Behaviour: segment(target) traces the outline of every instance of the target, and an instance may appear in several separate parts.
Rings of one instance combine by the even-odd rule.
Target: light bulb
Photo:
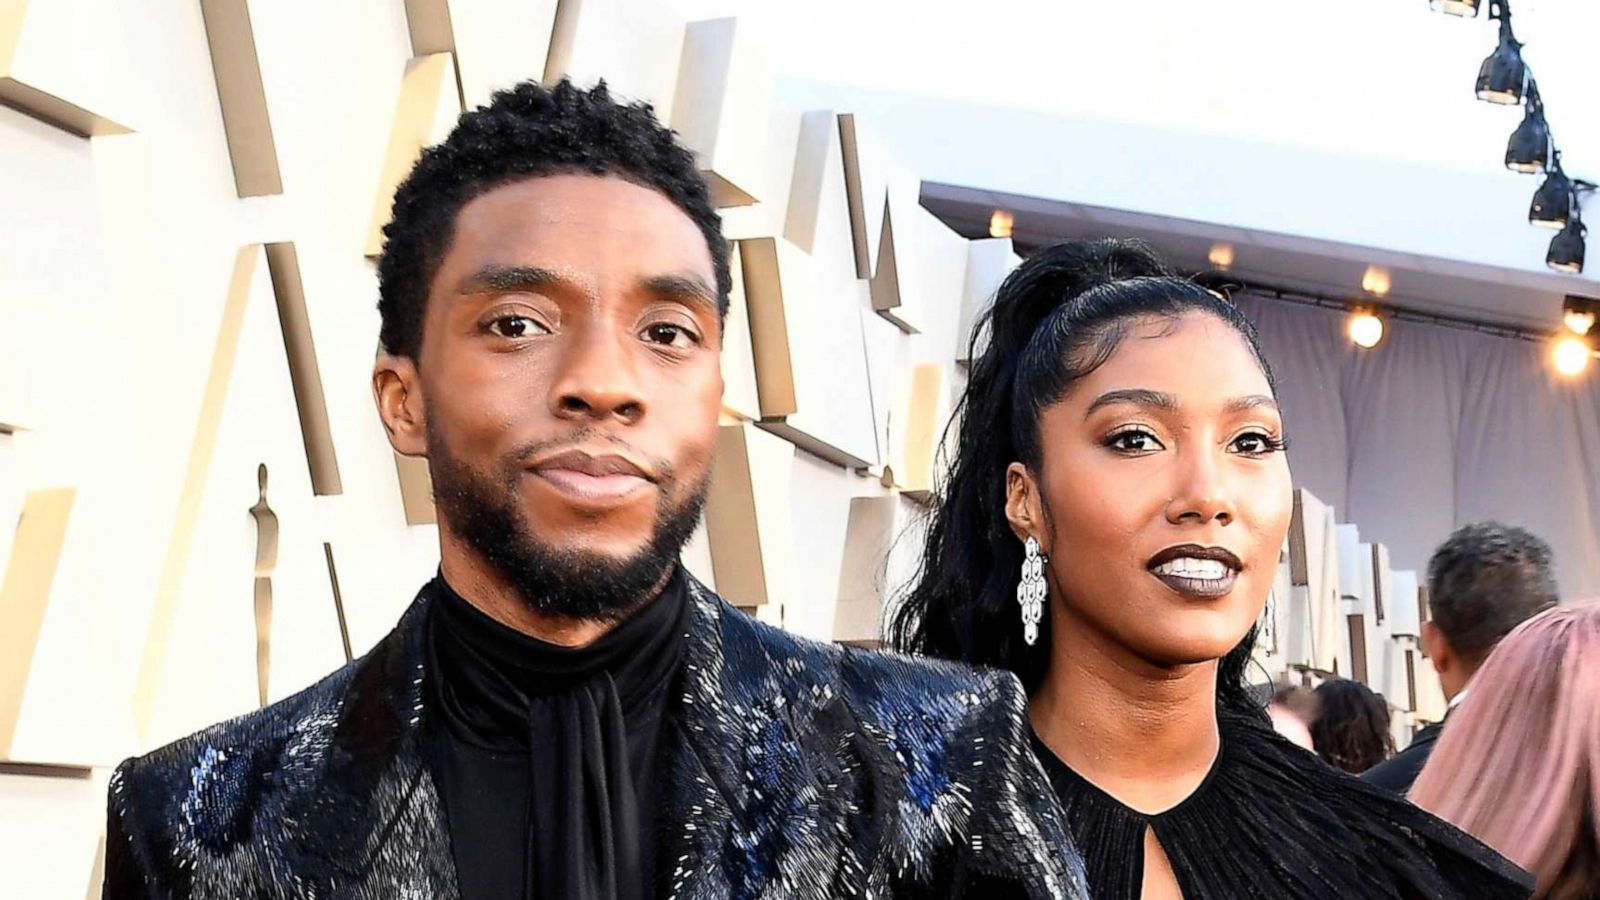
[[[1209,263],[1218,269],[1226,270],[1232,266],[1234,258],[1234,250],[1229,244],[1217,243],[1211,247],[1208,258]]]
[[[1371,311],[1362,310],[1357,312],[1351,317],[1348,327],[1349,336],[1353,343],[1364,349],[1370,349],[1378,345],[1384,337],[1385,327],[1383,320]]]
[[[1556,342],[1553,352],[1553,363],[1558,372],[1566,376],[1575,377],[1583,373],[1593,357],[1593,352],[1583,339],[1575,336],[1566,336]]]
[[[1014,221],[1013,213],[1003,210],[996,210],[992,213],[989,228],[990,236],[994,238],[1007,238],[1012,236]]]
[[[1388,293],[1391,285],[1390,274],[1385,268],[1369,265],[1363,274],[1362,285],[1363,290],[1375,296],[1382,297]]]

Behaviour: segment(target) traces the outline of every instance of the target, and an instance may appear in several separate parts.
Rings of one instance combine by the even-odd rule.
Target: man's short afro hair
[[[693,220],[705,236],[715,272],[719,311],[725,313],[731,286],[727,246],[705,182],[690,151],[679,144],[671,130],[658,123],[649,104],[615,101],[603,81],[586,91],[564,79],[550,89],[530,81],[496,93],[489,104],[464,115],[444,142],[425,151],[396,194],[378,266],[382,346],[390,353],[415,359],[419,355],[428,289],[451,242],[457,214],[468,201],[501,185],[532,177],[579,173],[614,176],[661,192]]]

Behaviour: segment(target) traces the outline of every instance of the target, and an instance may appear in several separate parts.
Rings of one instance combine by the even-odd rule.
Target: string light
[[[994,238],[1009,238],[1013,235],[1014,218],[1011,212],[998,209],[992,212],[989,228],[990,236]]]
[[[1575,335],[1568,335],[1557,340],[1552,353],[1554,368],[1563,375],[1570,377],[1581,375],[1588,367],[1595,354],[1585,339]]]
[[[1349,337],[1355,345],[1363,349],[1372,349],[1382,341],[1385,335],[1385,324],[1382,318],[1372,309],[1358,309],[1352,314],[1347,327]]]

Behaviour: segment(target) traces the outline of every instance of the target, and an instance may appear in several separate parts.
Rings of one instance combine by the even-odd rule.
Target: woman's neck
[[[1042,742],[1074,771],[1127,806],[1145,813],[1163,812],[1185,799],[1202,783],[1215,762],[1220,746],[1216,707],[1216,661],[1168,668],[1155,665],[1118,645],[1091,624],[1062,615],[1058,607],[1051,662],[1044,681],[1030,702],[1030,720]]]

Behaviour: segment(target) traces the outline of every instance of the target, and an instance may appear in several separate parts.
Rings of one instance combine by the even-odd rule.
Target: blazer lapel
[[[287,812],[294,846],[294,870],[313,883],[325,883],[333,896],[378,890],[399,892],[422,887],[428,896],[451,900],[458,896],[452,852],[440,802],[418,741],[424,714],[424,673],[422,648],[428,604],[424,590],[391,633],[358,664],[331,735],[318,785]]]
[[[851,730],[839,721],[818,721],[844,715],[827,672],[810,672],[798,654],[776,662],[754,624],[692,578],[689,585],[692,605],[679,695],[669,716],[674,744],[666,753],[668,785],[662,808],[659,871],[669,898],[770,896],[767,889],[799,874],[809,882],[832,885],[836,869],[850,864],[840,858],[836,825],[844,826],[843,810],[833,808],[848,792],[841,784],[845,777],[830,740]]]

